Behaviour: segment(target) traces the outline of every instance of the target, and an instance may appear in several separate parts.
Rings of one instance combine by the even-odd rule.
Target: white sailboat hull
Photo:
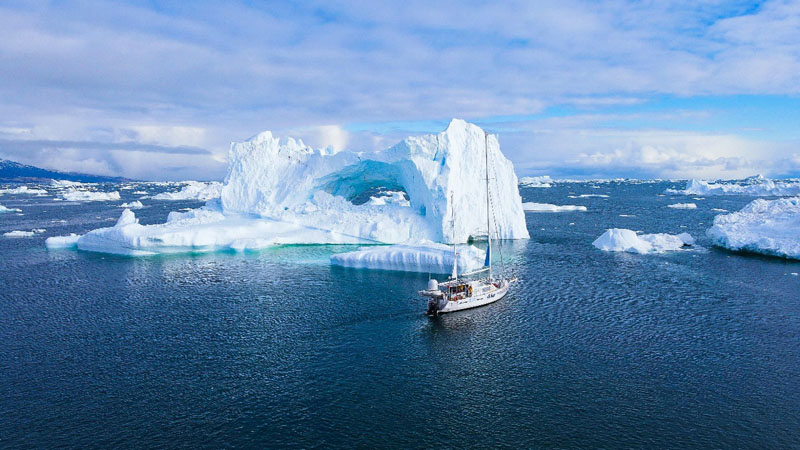
[[[445,302],[443,307],[438,308],[434,308],[436,314],[441,314],[470,309],[493,303],[501,299],[507,294],[510,284],[508,280],[503,280],[498,288],[494,289],[482,294]]]

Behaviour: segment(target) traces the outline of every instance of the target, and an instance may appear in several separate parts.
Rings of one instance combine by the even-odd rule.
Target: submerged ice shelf
[[[182,213],[172,212],[164,224],[140,225],[131,210],[125,210],[115,226],[94,230],[77,239],[77,248],[90,251],[136,255],[194,251],[208,251],[228,248],[243,250],[285,244],[399,244],[416,245],[423,242],[463,243],[486,234],[486,212],[485,161],[488,154],[494,237],[504,239],[529,238],[513,164],[501,153],[496,136],[486,134],[478,126],[454,119],[445,131],[439,134],[408,138],[388,149],[370,153],[313,149],[292,138],[277,139],[269,132],[264,132],[245,142],[232,144],[229,156],[229,168],[218,199],[209,200],[204,207]],[[458,217],[453,226],[453,210]]]

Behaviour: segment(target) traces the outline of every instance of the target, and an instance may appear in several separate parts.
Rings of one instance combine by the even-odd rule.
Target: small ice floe
[[[84,190],[70,189],[61,194],[62,198],[67,201],[83,202],[84,201],[115,201],[121,199],[119,192],[115,191],[109,192],[92,191]]]
[[[139,191],[134,191],[130,193],[133,195],[147,195],[148,193],[147,191],[137,190]]]
[[[729,212],[728,210],[719,208],[712,208],[711,211],[716,212]]]
[[[144,208],[144,206],[141,201],[137,200],[129,203],[122,203],[119,207],[131,209],[135,210]]]
[[[38,228],[30,231],[16,230],[4,233],[3,236],[8,237],[29,237],[42,233],[47,230]]]
[[[577,196],[570,196],[570,198],[609,198],[609,195],[603,194],[581,194]]]
[[[799,274],[796,272],[791,272],[790,275],[794,276],[798,276]]]
[[[43,189],[29,188],[26,186],[20,186],[16,188],[0,189],[0,194],[8,194],[19,195],[23,194],[30,195],[46,195],[47,191]]]
[[[8,208],[2,205],[0,205],[0,213],[11,212],[21,212],[21,209],[13,208]]]
[[[395,245],[362,247],[357,251],[335,254],[330,257],[331,264],[343,267],[443,274],[452,272],[453,266],[453,250],[452,246],[437,243],[427,242],[417,245],[399,244]],[[469,272],[483,267],[485,256],[484,251],[470,245],[458,247],[458,266],[460,271]]]
[[[696,209],[697,205],[694,203],[675,203],[677,204],[673,204],[667,205],[667,207],[675,209]]]
[[[587,208],[585,206],[577,205],[557,205],[541,203],[526,202],[522,204],[523,210],[527,212],[560,212],[583,211],[587,211]]]
[[[220,197],[223,185],[219,182],[209,182],[187,181],[181,190],[177,192],[166,192],[155,195],[152,198],[156,200],[193,200],[206,201],[211,199]]]
[[[795,259],[800,259],[800,197],[772,200],[756,199],[737,212],[715,216],[712,227],[708,229],[706,233],[712,240],[715,245],[737,251],[741,250]]]
[[[706,199],[703,197],[692,197],[692,199],[696,201],[701,201]]]
[[[630,214],[619,214],[619,217],[623,217],[630,218],[636,217],[636,215]]]
[[[71,248],[76,246],[78,239],[82,236],[77,234],[72,233],[67,236],[56,236],[50,237],[45,240],[45,244],[48,249]]]
[[[695,240],[690,234],[684,233],[673,235],[664,233],[648,234],[637,234],[634,230],[614,228],[616,229],[609,229],[593,242],[593,246],[601,250],[608,251],[637,253],[641,254],[656,253],[662,253],[668,251],[680,250],[685,246],[690,246],[694,244]]]
[[[550,176],[539,176],[535,177],[523,177],[519,180],[519,184],[525,187],[542,188],[548,188],[552,186],[553,181]]]

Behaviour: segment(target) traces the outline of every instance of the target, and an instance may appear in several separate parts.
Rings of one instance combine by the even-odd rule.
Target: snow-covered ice
[[[15,208],[8,208],[2,205],[0,205],[0,213],[11,212],[21,212],[21,209]]]
[[[36,234],[42,233],[46,231],[45,229],[41,229],[37,228],[30,231],[16,230],[4,233],[3,232],[3,236],[8,237],[30,237]]]
[[[176,192],[164,192],[151,197],[156,200],[193,200],[204,201],[220,197],[220,193],[222,188],[222,183],[218,182],[209,182],[187,181],[180,191]]]
[[[50,237],[45,240],[45,244],[48,249],[68,248],[75,247],[79,238],[82,236],[73,233],[67,236],[56,236]]]
[[[137,200],[129,203],[121,203],[120,207],[134,210],[138,209],[142,209],[144,206],[141,201]]]
[[[707,234],[717,246],[739,251],[741,250],[796,259],[800,259],[800,196],[774,200],[756,199],[737,212],[715,216],[712,228],[707,229]]]
[[[74,201],[78,202],[85,201],[113,201],[120,200],[120,194],[116,191],[109,192],[69,189],[61,194],[62,198],[67,201]]]
[[[644,254],[651,253],[662,253],[668,251],[679,250],[685,246],[693,245],[695,241],[692,236],[687,233],[682,233],[677,235],[673,235],[664,233],[648,234],[637,234],[634,230],[614,228],[615,229],[609,229],[594,241],[592,245],[601,250],[608,251],[627,252]]]
[[[484,131],[478,127],[460,120],[453,120],[445,131],[439,134],[408,138],[389,149],[372,153],[311,149],[298,140],[274,138],[270,132],[264,132],[245,142],[233,144],[229,155],[229,167],[220,198],[208,201],[204,207],[183,213],[171,212],[166,223],[146,226],[138,224],[132,211],[125,210],[116,226],[91,231],[78,240],[78,249],[137,255],[186,251],[203,251],[225,248],[246,249],[285,244],[334,243],[363,244],[415,244],[426,241],[463,244],[471,237],[486,236]],[[493,212],[493,237],[516,239],[529,238],[516,176],[511,162],[502,155],[497,138],[489,134],[488,145]],[[404,192],[408,202],[387,202],[383,205],[371,202],[380,192]],[[456,213],[455,228],[451,219],[453,209]]]
[[[673,204],[667,205],[667,207],[675,209],[696,209],[697,205],[694,203],[675,203],[677,204]]]
[[[529,212],[560,212],[583,211],[587,211],[587,207],[579,205],[559,205],[540,203],[526,202],[522,204],[524,211]]]
[[[451,273],[453,266],[453,250],[452,246],[430,242],[418,245],[406,245],[400,244],[394,245],[361,247],[357,251],[335,254],[330,257],[331,264],[346,267],[429,273]],[[458,265],[460,273],[480,269],[483,265],[486,252],[470,245],[458,247]]]
[[[699,196],[732,195],[761,196],[795,196],[800,195],[800,181],[794,181],[790,180],[782,181],[776,181],[765,178],[761,176],[754,176],[741,181],[717,182],[711,182],[693,179],[688,182],[684,190],[666,189],[668,194],[677,194]]]
[[[0,194],[13,194],[18,195],[22,194],[33,195],[46,195],[47,191],[43,189],[30,188],[27,186],[19,186],[15,188],[0,189]]]
[[[519,184],[526,187],[543,188],[548,188],[552,186],[553,181],[550,176],[539,176],[535,177],[523,177],[519,179]]]

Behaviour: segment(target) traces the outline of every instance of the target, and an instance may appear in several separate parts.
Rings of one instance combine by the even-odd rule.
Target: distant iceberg
[[[182,189],[177,192],[164,192],[151,197],[156,200],[194,200],[205,201],[220,197],[222,187],[222,183],[218,182],[209,182],[187,181]]]
[[[208,201],[204,207],[183,213],[171,212],[166,223],[146,226],[138,223],[132,211],[126,209],[115,226],[91,231],[77,240],[77,248],[92,251],[135,255],[225,249],[245,250],[284,244],[338,243],[359,244],[417,244],[421,242],[466,243],[470,238],[486,236],[485,143],[487,141],[491,188],[493,238],[520,239],[529,237],[513,164],[501,153],[497,138],[474,125],[454,119],[443,133],[409,138],[386,150],[370,153],[313,149],[294,139],[277,139],[269,132],[264,132],[245,142],[233,144],[229,155],[229,168],[219,198]],[[456,213],[455,226],[451,220],[454,209]]]
[[[45,229],[34,229],[30,231],[16,230],[12,231],[3,233],[3,236],[8,237],[31,237],[37,234],[42,233],[46,231]]]
[[[614,229],[609,229],[593,242],[593,246],[603,251],[626,252],[643,254],[654,253],[662,253],[668,251],[679,250],[685,246],[690,246],[694,244],[695,240],[690,234],[684,233],[673,235],[664,233],[648,234],[638,234],[633,230],[616,228]]]
[[[558,205],[542,203],[526,202],[523,205],[523,210],[527,212],[562,212],[583,211],[587,211],[587,207],[579,205]]]
[[[115,201],[121,199],[119,192],[115,191],[110,192],[92,191],[84,190],[70,189],[60,195],[65,201],[73,201],[77,202],[88,201]]]
[[[673,209],[696,209],[697,205],[694,203],[678,203],[674,204],[670,204],[666,206]]]
[[[137,200],[129,203],[121,203],[120,207],[129,209],[134,210],[145,208],[141,201]]]
[[[330,256],[331,264],[345,267],[429,273],[441,274],[452,272],[454,259],[452,246],[434,243],[424,243],[417,245],[403,245],[375,246],[363,247],[356,251],[337,254]],[[461,271],[467,272],[483,268],[485,252],[471,245],[458,247],[458,266]]]
[[[715,216],[712,227],[707,230],[707,236],[711,238],[715,245],[737,251],[742,250],[795,259],[800,259],[800,197],[772,200],[756,199],[737,212]]]
[[[0,213],[11,212],[21,212],[21,209],[15,208],[8,208],[2,205],[0,205]]]
[[[720,182],[711,182],[693,179],[687,182],[686,188],[682,190],[667,189],[665,193],[697,196],[737,195],[754,196],[795,196],[800,195],[800,181],[793,180],[779,181],[774,181],[759,175],[738,181]]]
[[[0,189],[0,194],[13,194],[18,195],[22,194],[33,195],[45,195],[49,192],[43,189],[30,188],[26,186],[19,186],[15,188]]]
[[[519,180],[519,184],[526,187],[543,188],[547,188],[552,187],[553,181],[550,176],[539,176],[535,177],[523,177]]]

